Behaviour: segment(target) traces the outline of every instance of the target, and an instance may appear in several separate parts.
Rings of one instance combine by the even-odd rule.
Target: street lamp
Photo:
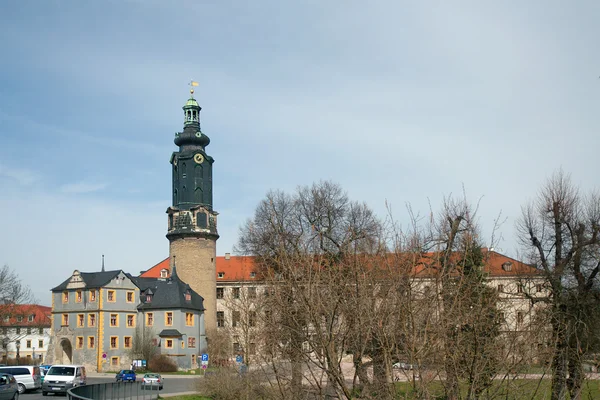
[[[19,350],[20,352],[20,340],[17,340],[16,343],[16,355],[17,363],[19,363],[20,355]]]

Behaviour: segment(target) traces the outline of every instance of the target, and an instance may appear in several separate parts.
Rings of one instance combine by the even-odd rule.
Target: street
[[[196,390],[196,382],[198,377],[167,375],[163,375],[164,387],[160,392],[160,394],[169,394],[194,391]],[[54,396],[64,397],[65,396],[51,394],[47,397],[42,396],[42,390],[38,390],[33,392],[26,392],[20,396],[20,400],[35,400],[48,399]],[[111,383],[115,381],[114,377],[88,377],[87,380],[88,384]],[[156,393],[147,390],[148,394],[147,398],[149,398],[151,393]],[[140,375],[137,376],[138,381],[142,380]],[[123,384],[125,387],[129,384]],[[140,392],[145,394],[145,391]]]

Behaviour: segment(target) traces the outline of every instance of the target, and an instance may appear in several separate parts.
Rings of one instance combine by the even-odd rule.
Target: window
[[[147,313],[146,316],[146,326],[153,326],[153,313]]]
[[[162,269],[160,272],[160,277],[163,278],[167,278],[168,276],[168,270],[166,269]]]
[[[95,337],[93,336],[88,336],[88,348],[91,349],[95,348]]]
[[[133,314],[129,314],[127,315],[127,319],[126,326],[130,328],[135,327],[135,315]]]
[[[248,287],[248,298],[256,298],[256,287]]]
[[[116,302],[116,295],[114,290],[108,290],[107,293],[107,301],[110,302]]]
[[[225,273],[223,272],[219,272],[218,274],[218,278],[222,279],[223,278],[224,278]]]
[[[234,342],[233,345],[233,350],[234,354],[237,354],[241,353],[241,347],[239,342]]]
[[[20,334],[21,333],[21,329],[22,328],[18,327],[16,329],[16,334]]]
[[[181,349],[184,349],[185,347],[185,343],[182,339],[180,342]]]
[[[89,301],[91,302],[95,302],[96,300],[96,290],[90,290],[89,295]]]
[[[166,339],[165,343],[166,341],[165,347],[169,349],[172,349],[173,347],[173,340],[171,339]]]
[[[111,365],[114,366],[119,366],[119,357],[113,356],[115,357],[111,357]]]
[[[240,289],[239,287],[235,287],[231,290],[233,290],[233,298],[238,299],[240,298]]]
[[[44,347],[44,343],[43,339],[39,339],[38,342],[38,348],[40,348],[40,349]]]
[[[32,347],[32,341],[30,340],[26,340],[26,348],[28,348],[28,349]]]
[[[16,318],[17,322],[21,322],[23,321],[23,317],[21,316],[17,316]]]
[[[196,338],[194,337],[188,337],[188,348],[195,348],[196,346]]]
[[[517,283],[517,293],[523,293],[523,285],[519,283],[518,285]]]
[[[225,323],[224,312],[222,311],[218,311],[217,314],[217,327],[221,328],[224,327],[225,327]]]
[[[116,336],[111,336],[110,339],[110,348],[113,349],[117,349],[118,347],[118,337]]]
[[[516,318],[517,325],[522,325],[524,321],[524,317],[522,312],[520,311],[518,312],[517,313],[517,320]]]
[[[82,300],[82,292],[81,290],[77,290],[76,293],[75,301],[78,303],[80,303]]]
[[[43,327],[40,327],[38,331],[38,332],[40,335],[44,333],[43,331]]]
[[[186,313],[186,326],[194,326],[194,317],[193,313]]]
[[[192,354],[191,357],[191,363],[194,367],[196,365],[197,361],[196,354]]]
[[[128,348],[128,349],[132,347],[132,337],[130,336],[125,336],[124,339],[124,348]]]
[[[29,326],[26,330],[26,332],[28,335],[31,334],[31,329]]]
[[[134,292],[132,291],[128,291],[126,294],[126,301],[129,303],[133,303],[134,301]]]
[[[35,317],[35,315],[29,315],[28,320],[29,322],[33,322]]]
[[[208,226],[207,218],[207,214],[203,212],[198,212],[196,215],[196,219],[198,228],[206,229]]]
[[[252,271],[254,272],[250,272],[250,278],[255,278],[256,276],[256,272]]]
[[[191,301],[191,293],[188,291],[187,291],[184,296],[185,296],[185,301]]]
[[[216,298],[219,299],[223,299],[224,297],[224,288],[217,288],[216,291]]]
[[[82,349],[83,347],[84,340],[83,336],[78,336],[76,339],[76,348],[78,349]]]
[[[147,293],[146,296],[146,302],[149,303],[152,301],[152,293]]]
[[[233,311],[232,314],[232,327],[237,327],[240,322],[240,312],[238,311]]]
[[[88,327],[95,327],[96,325],[96,315],[94,314],[88,314]]]
[[[504,286],[503,284],[499,284],[497,288],[498,292],[502,293],[504,290]]]
[[[77,317],[77,327],[84,327],[84,324],[85,318],[84,314],[78,314]]]
[[[117,327],[118,325],[118,314],[110,314],[110,326],[113,327]]]
[[[536,284],[536,292],[538,292],[538,293],[543,291],[543,285],[541,284]]]
[[[66,290],[65,292],[63,292],[62,298],[62,302],[64,303],[68,303],[69,299],[69,294]]]
[[[168,326],[172,326],[173,324],[173,312],[166,312],[165,315],[165,325]]]
[[[251,311],[249,312],[248,321],[248,325],[251,327],[255,327],[256,323],[256,311]]]
[[[64,326],[68,326],[69,324],[69,315],[67,314],[62,314],[62,318],[61,325]]]

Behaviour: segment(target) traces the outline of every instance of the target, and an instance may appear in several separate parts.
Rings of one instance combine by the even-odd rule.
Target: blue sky
[[[207,150],[214,158],[214,207],[219,213],[218,255],[232,251],[240,226],[269,189],[290,190],[326,178],[340,183],[353,199],[365,201],[383,217],[388,202],[398,220],[406,222],[406,204],[423,213],[438,209],[444,195],[461,192],[463,185],[473,203],[481,199],[479,218],[487,239],[499,211],[507,220],[500,230],[504,239],[495,247],[510,255],[517,254],[514,225],[522,204],[532,198],[543,181],[561,166],[586,190],[598,184],[599,159],[600,55],[598,51],[600,3],[595,1],[502,1],[347,1],[252,2],[210,1],[1,1],[0,5],[0,48],[2,52],[0,95],[0,260],[18,271],[44,305],[50,303],[50,290],[76,270],[98,271],[104,253],[107,268],[137,273],[162,260],[168,253],[166,208],[170,205],[170,156],[175,132],[181,130],[189,79],[198,80],[197,98],[202,106],[202,129],[212,140]]]

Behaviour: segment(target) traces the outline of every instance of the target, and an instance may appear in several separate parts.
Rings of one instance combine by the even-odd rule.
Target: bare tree
[[[588,316],[585,311],[594,301],[594,290],[597,284],[600,267],[600,196],[598,192],[582,193],[572,182],[570,176],[559,170],[546,183],[541,189],[536,199],[522,208],[522,215],[517,228],[529,257],[543,272],[550,288],[550,295],[543,300],[550,306],[551,316],[553,357],[552,364],[552,400],[565,399],[568,391],[572,400],[580,398],[583,380],[582,358],[587,352],[585,337],[590,335]]]
[[[155,340],[156,336],[152,327],[146,326],[138,326],[135,331],[132,343],[132,347],[127,351],[132,360],[137,359],[147,360],[149,363],[159,352]]]

